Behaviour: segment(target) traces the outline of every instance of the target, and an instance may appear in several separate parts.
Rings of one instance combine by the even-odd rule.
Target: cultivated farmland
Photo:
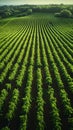
[[[32,14],[32,15],[19,18],[12,18],[1,20],[0,21],[0,130],[73,130],[73,19],[61,18],[56,18],[51,14]]]

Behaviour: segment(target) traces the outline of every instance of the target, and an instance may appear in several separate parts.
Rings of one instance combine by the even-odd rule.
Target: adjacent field
[[[4,20],[0,20],[0,130],[56,130],[73,130],[73,19],[66,19],[56,18],[51,14],[35,14],[33,15],[20,18],[12,18]]]

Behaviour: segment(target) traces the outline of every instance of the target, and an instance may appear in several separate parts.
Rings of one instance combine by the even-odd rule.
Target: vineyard
[[[0,20],[0,130],[73,130],[73,19],[59,18],[54,17],[52,14],[42,14],[38,13],[40,14],[34,14],[27,16],[19,18],[11,18]]]

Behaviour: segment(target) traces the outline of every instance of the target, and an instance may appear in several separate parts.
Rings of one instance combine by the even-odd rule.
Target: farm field
[[[11,18],[0,20],[0,130],[73,130],[73,19],[61,18],[57,18],[52,15],[53,14],[38,13],[34,13],[34,14],[28,16],[16,18]]]

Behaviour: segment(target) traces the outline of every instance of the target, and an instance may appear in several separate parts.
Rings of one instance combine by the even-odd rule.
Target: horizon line
[[[67,4],[63,3],[50,3],[48,4],[0,4],[0,6],[13,6],[26,5],[63,5],[61,4],[66,5],[73,5],[73,3],[67,3],[69,4],[65,3]]]

